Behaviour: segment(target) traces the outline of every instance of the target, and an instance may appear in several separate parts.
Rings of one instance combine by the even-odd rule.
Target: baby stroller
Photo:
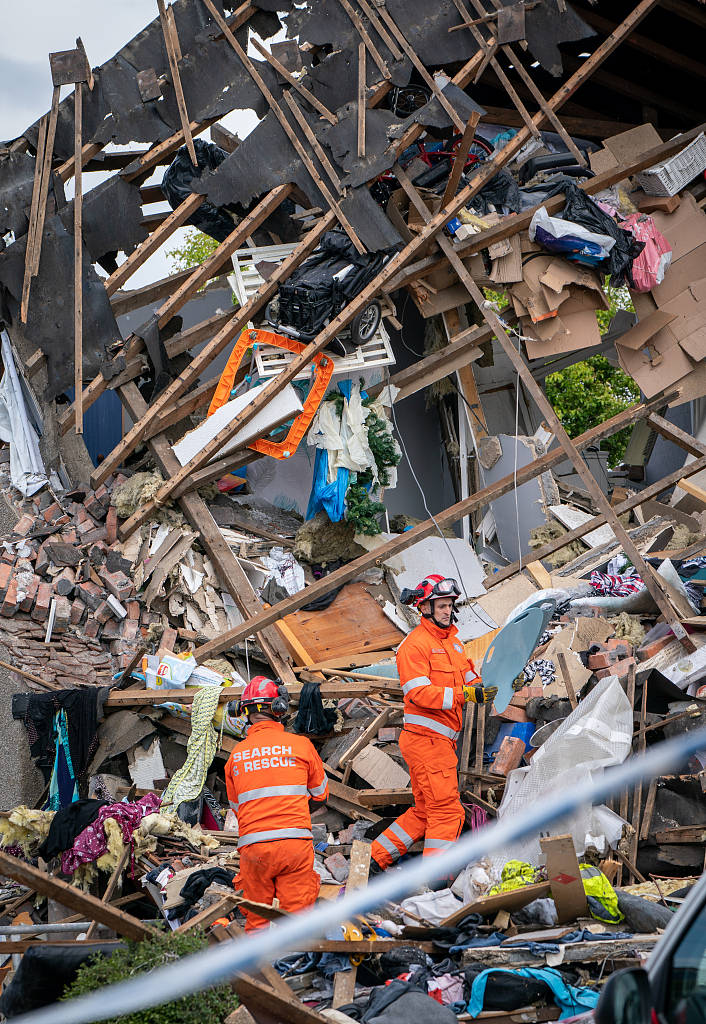
[[[311,341],[346,305],[368,285],[392,256],[392,250],[360,254],[343,230],[337,229],[325,233],[317,250],[280,285],[278,295],[266,306],[265,318],[278,332],[306,342]],[[377,299],[372,299],[340,334],[357,347],[371,340],[378,328],[381,317],[381,305]]]

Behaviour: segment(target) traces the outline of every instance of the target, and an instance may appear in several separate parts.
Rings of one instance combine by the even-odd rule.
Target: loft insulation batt
[[[303,407],[295,389],[288,384],[279,394],[273,397],[266,407],[254,416],[215,456],[219,458],[231,451],[246,444],[299,414]],[[220,408],[173,446],[173,451],[182,466],[188,462],[204,448],[208,443],[261,393],[259,389],[254,389],[236,397]]]
[[[594,516],[582,510],[566,505],[551,505],[550,511],[567,529],[572,530],[591,520]],[[609,525],[603,525],[584,535],[580,540],[590,548],[595,548],[614,541],[615,537],[613,531]]]

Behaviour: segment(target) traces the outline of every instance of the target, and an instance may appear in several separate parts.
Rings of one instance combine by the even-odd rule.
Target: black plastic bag
[[[336,711],[324,708],[318,683],[305,683],[300,694],[298,712],[293,724],[293,729],[296,733],[318,735],[324,735],[332,729],[336,720]]]
[[[161,184],[161,188],[172,209],[176,209],[193,191],[192,182],[206,170],[214,170],[224,161],[228,154],[218,146],[200,139],[194,139],[194,145],[199,169],[194,169],[186,146],[181,147],[165,173]],[[220,243],[234,230],[235,222],[225,208],[220,208],[205,200],[198,209],[187,219],[186,223],[194,226]]]
[[[632,268],[633,261],[643,250],[645,243],[635,239],[631,233],[619,227],[616,222],[597,205],[594,200],[572,182],[568,180],[564,186],[566,201],[562,214],[562,218],[585,227],[594,232],[613,237],[616,241],[606,261],[610,274],[610,284],[617,287],[627,283],[634,287]]]

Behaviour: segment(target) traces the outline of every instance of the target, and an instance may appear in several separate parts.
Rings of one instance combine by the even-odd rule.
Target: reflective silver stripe
[[[413,690],[417,688],[431,685],[431,680],[427,677],[417,677],[410,680],[402,686],[402,691],[404,695],[406,695]]]
[[[400,853],[398,849],[391,840],[386,837],[383,833],[377,837],[377,842],[395,859],[399,859]]]
[[[239,803],[241,804],[257,799],[284,796],[308,796],[308,790],[306,786],[296,785],[280,785],[250,790],[239,794]]]
[[[453,840],[442,840],[425,838],[424,850],[431,849],[445,849],[453,845],[455,841]]]
[[[460,733],[455,731],[433,719],[420,715],[404,713],[404,723],[411,724],[422,726],[453,740],[457,739]]]
[[[284,828],[252,833],[239,837],[238,844],[238,848],[256,843],[280,839],[312,839],[312,833],[309,829],[291,828]]]
[[[231,808],[235,811],[237,811],[239,806],[237,801],[235,801],[229,800],[229,804]]]
[[[328,781],[326,777],[325,777],[323,782],[318,786],[311,788],[309,788],[308,792],[311,797],[316,797],[320,796],[324,794],[326,790],[328,785]]]
[[[471,669],[466,672],[464,676],[464,680],[467,684],[471,682],[476,679],[480,678],[476,672]]]
[[[442,704],[442,710],[450,710],[453,708],[454,696],[454,689],[450,687],[444,687],[444,694]]]
[[[414,842],[411,836],[406,833],[396,821],[386,830],[396,835],[404,844],[407,849],[410,849]]]

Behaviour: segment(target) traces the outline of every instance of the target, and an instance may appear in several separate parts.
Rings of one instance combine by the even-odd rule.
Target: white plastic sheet
[[[47,483],[47,477],[35,431],[29,421],[7,331],[3,330],[1,335],[4,372],[0,385],[0,439],[10,443],[10,470],[12,483],[26,498],[35,493]]]
[[[609,676],[602,680],[534,754],[529,767],[511,772],[498,813],[500,819],[518,814],[532,804],[539,804],[553,792],[572,789],[609,766],[622,763],[628,755],[632,742],[633,710],[616,676]],[[585,805],[574,810],[564,819],[554,823],[550,834],[571,834],[578,854],[583,853],[586,847],[604,841],[615,842],[620,833],[621,819],[604,808],[595,808]],[[539,833],[497,853],[493,859],[493,867],[500,868],[508,859],[519,859],[537,865],[543,862]]]

